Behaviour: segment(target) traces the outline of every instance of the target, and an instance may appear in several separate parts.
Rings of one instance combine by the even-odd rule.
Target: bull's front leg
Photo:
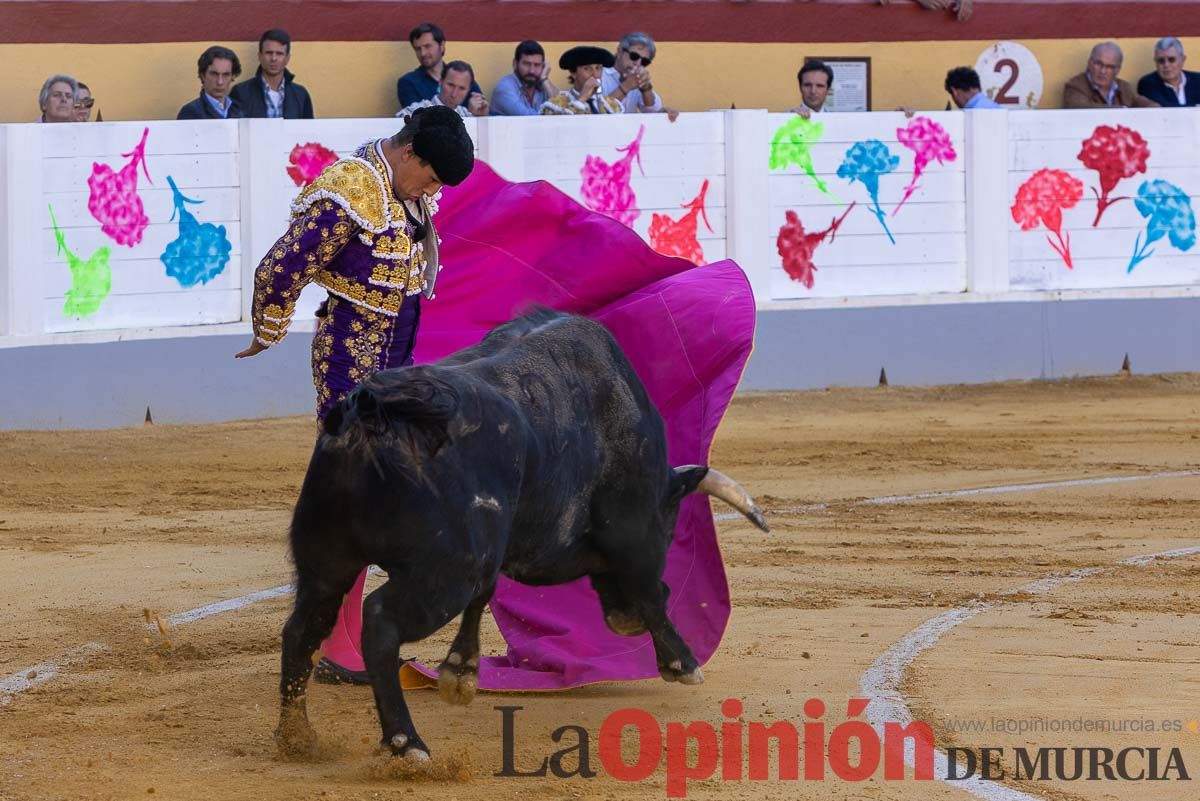
[[[464,705],[471,702],[476,694],[480,653],[479,637],[481,616],[494,591],[494,583],[469,603],[463,613],[460,628],[446,658],[439,667],[439,695],[445,702]]]
[[[327,587],[311,576],[299,575],[297,582],[296,600],[293,611],[283,629],[282,638],[280,689],[281,701],[281,714],[275,737],[279,750],[284,756],[299,757],[310,755],[316,750],[317,738],[308,721],[306,709],[306,691],[313,664],[313,656],[321,643],[332,631],[345,589]]]
[[[621,581],[622,589],[651,635],[660,676],[666,681],[694,685],[703,683],[703,674],[691,650],[668,618],[666,604],[670,589],[657,577],[640,579],[625,579]]]

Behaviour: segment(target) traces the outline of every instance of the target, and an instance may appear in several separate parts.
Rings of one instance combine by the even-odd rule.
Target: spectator
[[[499,116],[526,116],[539,114],[542,106],[550,97],[559,93],[549,79],[549,67],[543,47],[537,41],[525,40],[518,44],[515,51],[512,72],[502,77],[495,86],[492,97],[491,114]]]
[[[397,83],[397,95],[402,109],[420,100],[430,100],[438,93],[444,66],[445,44],[445,35],[438,25],[430,23],[422,23],[410,31],[409,40],[419,62],[418,67],[400,77]],[[469,92],[482,95],[482,90],[473,80]]]
[[[71,122],[75,121],[74,103],[78,90],[78,83],[73,77],[62,74],[56,74],[45,80],[39,95],[39,106],[42,114],[36,122],[51,123]]]
[[[89,87],[84,82],[77,82],[77,90],[74,103],[74,119],[78,122],[88,122],[95,102]]]
[[[1200,106],[1200,73],[1184,71],[1183,67],[1186,59],[1182,43],[1176,37],[1165,37],[1156,43],[1154,53],[1155,71],[1144,76],[1138,81],[1137,93],[1164,107]]]
[[[395,115],[407,119],[416,109],[433,106],[446,106],[454,110],[463,118],[486,116],[489,110],[488,100],[479,93],[471,93],[470,89],[474,82],[474,74],[471,65],[463,61],[452,61],[444,65],[438,94],[431,99],[416,101],[403,109]]]
[[[1064,84],[1063,105],[1067,109],[1121,107],[1153,107],[1159,104],[1138,94],[1129,83],[1117,78],[1123,62],[1123,53],[1115,42],[1106,42],[1093,46],[1086,71],[1070,79]]]
[[[230,96],[241,108],[245,117],[260,118],[314,119],[312,100],[306,88],[294,82],[294,75],[286,69],[290,59],[291,36],[285,31],[278,28],[264,32],[260,38],[258,50],[259,66],[254,77],[239,83],[231,89]]]
[[[623,36],[618,44],[614,64],[608,66],[602,71],[601,88],[604,94],[622,103],[625,113],[664,111],[661,99],[653,88],[648,69],[656,54],[656,44],[648,34],[634,31]]]
[[[623,104],[604,93],[601,84],[603,69],[612,67],[615,61],[613,55],[605,49],[591,46],[577,46],[566,51],[559,60],[559,67],[568,71],[571,88],[547,100],[542,107],[542,114],[603,114],[621,113],[625,110]]]
[[[198,98],[182,106],[177,115],[178,120],[221,119],[236,119],[245,117],[242,106],[228,95],[234,80],[241,72],[240,62],[236,54],[228,48],[215,45],[206,49],[198,59],[198,72],[201,83],[201,90]]]
[[[1003,106],[997,103],[982,92],[979,74],[972,68],[963,66],[952,69],[946,75],[944,87],[957,107],[963,110],[984,109],[1003,109]]]
[[[812,114],[821,114],[833,79],[833,71],[827,64],[819,60],[814,59],[808,61],[803,65],[798,73],[797,78],[802,99],[802,104],[791,110],[808,120]]]
[[[966,22],[973,14],[973,0],[914,0],[927,10],[944,10],[955,14],[958,22]],[[877,0],[882,5],[889,5],[892,0]]]

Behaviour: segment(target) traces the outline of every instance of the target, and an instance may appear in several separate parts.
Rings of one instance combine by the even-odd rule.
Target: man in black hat
[[[546,101],[541,108],[541,114],[606,114],[621,113],[625,110],[620,102],[602,92],[601,79],[604,68],[612,67],[615,61],[613,55],[605,49],[591,46],[577,46],[566,51],[559,60],[559,66],[568,72],[571,88]]]
[[[320,318],[312,343],[312,362],[319,420],[357,384],[379,370],[411,364],[422,298],[432,299],[439,266],[438,239],[433,222],[437,194],[444,185],[457,185],[467,178],[474,166],[474,146],[458,113],[449,107],[437,106],[415,110],[401,131],[390,138],[366,142],[350,157],[334,162],[294,200],[290,228],[270,249],[255,270],[252,314],[253,338],[248,348],[235,355],[240,358],[258,354],[285,337],[301,290],[311,281],[329,291],[328,308]],[[361,655],[361,631],[355,615],[340,614],[336,630],[322,648],[324,656],[316,671],[318,681],[366,683],[365,667]],[[365,571],[346,600],[349,609],[360,606]]]

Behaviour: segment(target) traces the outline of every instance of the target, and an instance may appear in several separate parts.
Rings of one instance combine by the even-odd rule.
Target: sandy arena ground
[[[1200,546],[1200,375],[921,389],[888,389],[740,396],[722,426],[711,462],[742,481],[771,514],[772,534],[762,535],[740,519],[718,523],[735,605],[729,629],[699,688],[652,681],[595,686],[557,695],[480,695],[470,708],[447,707],[429,690],[408,694],[415,720],[435,753],[435,778],[409,777],[375,749],[379,734],[369,689],[313,685],[308,702],[323,754],[308,762],[282,761],[274,747],[279,637],[291,597],[274,598],[160,633],[144,626],[143,608],[166,616],[289,582],[284,533],[314,438],[313,423],[299,418],[205,426],[156,426],[116,431],[0,434],[0,583],[4,615],[0,648],[0,682],[37,684],[26,691],[0,693],[0,799],[442,799],[664,799],[665,770],[632,785],[610,779],[502,778],[500,704],[519,705],[516,767],[527,770],[556,749],[549,733],[569,723],[592,732],[592,767],[601,722],[617,708],[639,705],[665,721],[722,723],[721,700],[741,699],[747,721],[804,723],[803,701],[816,696],[828,703],[827,728],[837,726],[873,662],[920,624],[978,601],[993,602],[920,653],[903,675],[902,691],[915,718],[932,723],[942,747],[1090,746],[1179,748],[1192,782],[1056,781],[1008,784],[1037,799],[1196,799],[1200,785],[1200,706],[1200,555],[1193,553],[1137,566],[1122,559]],[[881,780],[882,771],[868,782],[693,781],[687,797],[702,799],[972,799],[955,783]],[[962,721],[1175,720],[1182,730],[1073,733],[962,731]],[[863,498],[1115,476],[1143,476],[1143,480],[867,504]],[[1099,571],[1040,593],[1000,594],[1087,567]],[[405,652],[437,663],[449,639],[442,634]],[[61,673],[38,684],[52,661]]]

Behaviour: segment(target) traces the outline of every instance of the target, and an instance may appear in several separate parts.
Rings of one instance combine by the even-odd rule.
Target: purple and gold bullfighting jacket
[[[255,270],[252,320],[255,338],[266,347],[285,337],[300,291],[311,281],[354,304],[387,316],[396,317],[406,296],[421,293],[431,298],[439,266],[437,235],[431,219],[438,206],[433,198],[422,197],[418,214],[427,229],[422,241],[412,242],[413,228],[407,221],[404,206],[393,194],[390,171],[377,142],[367,142],[353,156],[339,160],[324,170],[315,182],[303,189],[292,204],[289,229],[263,258]]]

